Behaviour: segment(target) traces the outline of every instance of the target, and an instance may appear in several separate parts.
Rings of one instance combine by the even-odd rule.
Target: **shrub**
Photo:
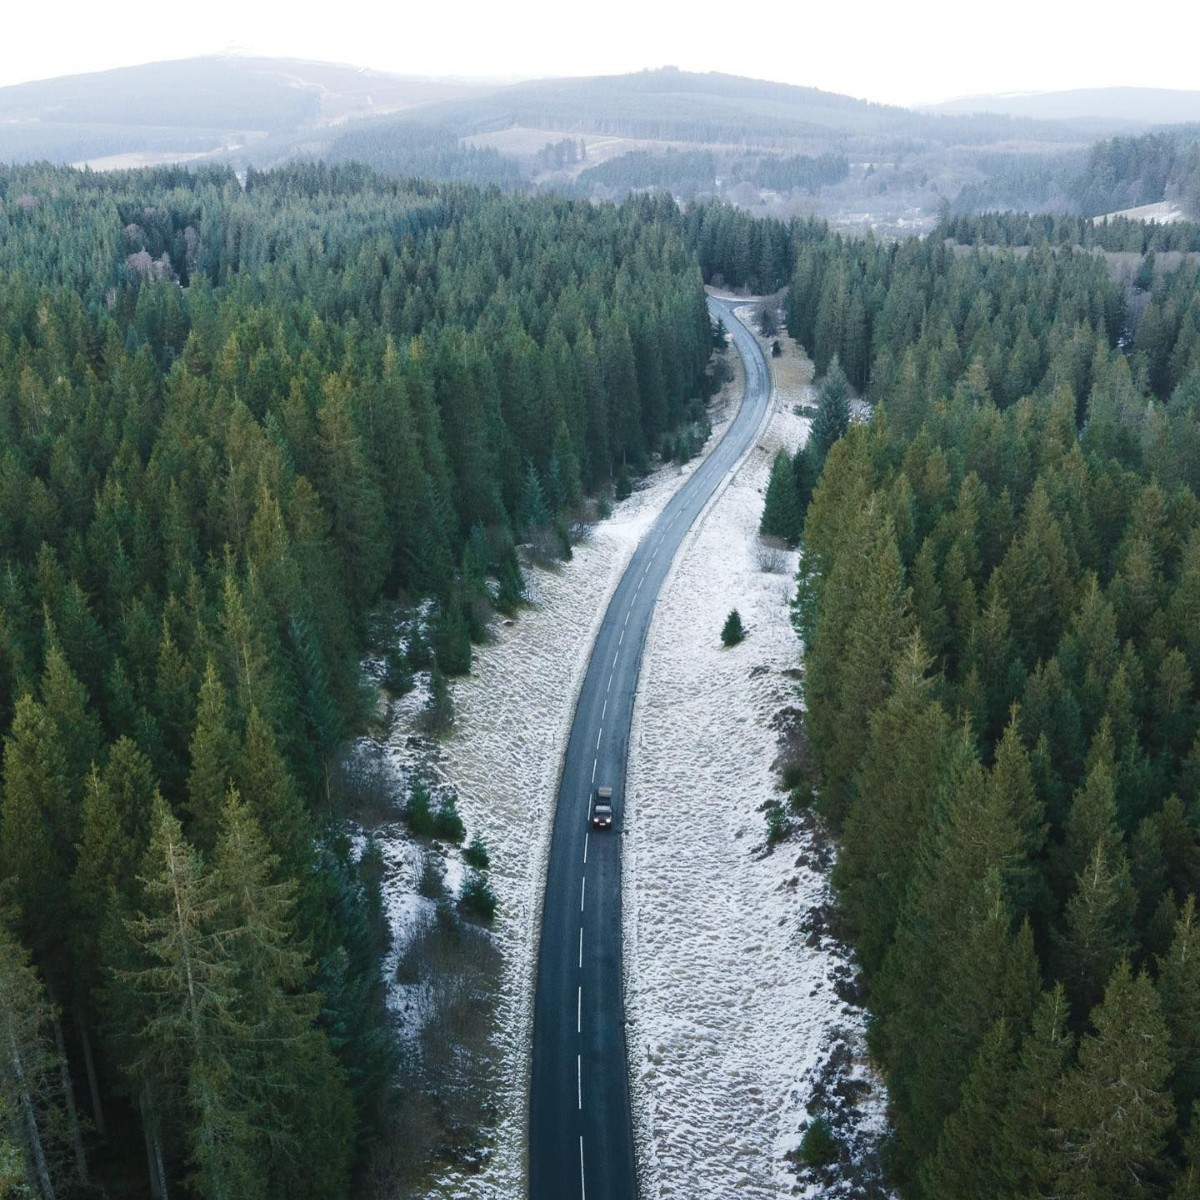
[[[434,825],[429,793],[422,781],[416,780],[412,785],[404,813],[406,822],[410,830],[415,836],[422,837],[432,836]]]
[[[838,1151],[837,1141],[827,1118],[819,1117],[810,1124],[803,1137],[800,1147],[800,1158],[807,1165],[814,1168],[825,1166],[836,1159]]]
[[[427,632],[424,628],[421,618],[417,614],[409,624],[405,656],[410,667],[415,671],[427,669],[432,664],[432,651]]]
[[[436,666],[450,676],[467,674],[470,670],[472,654],[470,627],[461,596],[456,593],[445,605],[435,621],[434,640]]]
[[[814,788],[807,782],[790,791],[788,803],[792,812],[798,814],[813,808],[816,801],[816,794]]]
[[[450,728],[454,720],[454,706],[446,674],[435,664],[431,673],[431,684],[430,699],[421,717],[422,725],[426,732],[433,736],[439,736]]]
[[[461,843],[465,835],[465,829],[461,818],[457,811],[456,802],[453,796],[449,796],[441,802],[432,817],[432,832],[434,837],[457,845]]]
[[[721,631],[721,639],[725,647],[732,647],[743,641],[745,637],[745,630],[738,610],[732,609],[728,616]]]
[[[386,651],[383,684],[389,691],[398,696],[406,695],[414,687],[414,674],[411,664],[393,646]]]
[[[782,768],[781,777],[782,786],[789,791],[797,788],[806,781],[806,772],[802,763],[792,762],[787,764]]]
[[[629,474],[626,465],[622,464],[615,483],[614,488],[615,500],[621,501],[629,497],[632,491],[632,486]]]
[[[429,899],[438,900],[445,895],[446,889],[444,877],[445,873],[444,863],[439,854],[427,851],[422,856],[421,872],[418,879],[417,888],[420,895]]]
[[[479,870],[486,870],[490,865],[490,857],[485,842],[481,836],[476,834],[463,852],[463,860],[470,866]]]
[[[487,883],[485,876],[479,871],[473,869],[464,883],[459,902],[460,909],[464,916],[489,924],[494,917],[498,899]]]
[[[790,832],[791,826],[786,812],[782,804],[777,800],[772,800],[766,805],[767,842],[768,846],[773,846],[784,840]]]

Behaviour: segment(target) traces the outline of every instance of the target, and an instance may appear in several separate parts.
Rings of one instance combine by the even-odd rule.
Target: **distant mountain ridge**
[[[665,67],[622,75],[541,79],[515,83],[412,78],[330,63],[233,55],[184,59],[0,88],[0,162],[64,162],[103,170],[173,163],[224,163],[244,172],[301,160],[359,163],[385,174],[618,201],[636,191],[669,191],[680,203],[718,199],[766,216],[817,215],[852,226],[901,233],[931,228],[939,211],[1107,212],[1141,203],[1178,199],[1187,212],[1196,211],[1191,135],[1174,122],[1200,119],[1200,93],[1140,88],[1091,89],[1039,95],[967,98],[917,111],[798,85]],[[1150,133],[1168,120],[1170,132]]]
[[[1133,87],[1075,89],[1043,93],[985,94],[958,98],[932,105],[919,106],[919,111],[935,114],[955,114],[988,113],[1044,120],[1102,120],[1140,126],[1200,122],[1200,90],[1187,90]]]
[[[286,144],[315,130],[354,120],[478,94],[487,88],[474,84],[396,76],[349,66],[299,60],[233,56],[208,56],[50,79],[0,88],[0,161],[82,162],[119,155],[180,160],[219,155],[249,145]]]

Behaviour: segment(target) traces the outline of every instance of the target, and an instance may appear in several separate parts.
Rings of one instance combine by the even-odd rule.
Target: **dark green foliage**
[[[618,501],[624,500],[630,496],[632,492],[632,485],[627,467],[623,462],[619,470],[614,486],[614,498]]]
[[[794,546],[798,541],[802,530],[803,516],[791,457],[782,448],[776,454],[767,488],[760,526],[761,533],[780,538],[789,545]]]
[[[722,644],[727,648],[737,645],[745,639],[745,630],[738,610],[732,609],[728,615],[722,628],[721,635]]]
[[[465,828],[457,810],[455,798],[451,795],[446,795],[433,813],[432,824],[432,833],[435,838],[455,844],[460,844],[465,836]]]
[[[5,1069],[0,1074],[0,1100],[3,1114],[0,1128],[4,1149],[9,1151],[2,1176],[8,1193],[17,1196],[53,1196],[67,1182],[62,1178],[63,1116],[59,1081],[60,1060],[53,1046],[51,1029],[52,1013],[43,982],[29,962],[29,954],[7,926],[0,923],[0,1010],[5,1015],[1,1045],[5,1058]]]
[[[1078,225],[981,218],[971,228],[1032,237],[1025,257],[980,249],[954,256],[937,239],[887,248],[826,238],[797,241],[790,332],[873,396],[873,417],[832,440],[807,504],[794,618],[805,648],[806,723],[819,808],[842,835],[834,883],[871,992],[871,1045],[890,1086],[898,1182],[916,1197],[1126,1196],[1188,1194],[1193,1168],[1186,1138],[1171,1135],[1198,1097],[1192,931],[1197,880],[1197,622],[1200,435],[1194,265],[1157,266],[1137,332],[1121,346],[1125,304],[1096,257],[1056,249],[1048,235],[1074,238]],[[865,319],[870,354],[860,383],[849,363]]]
[[[773,799],[767,803],[765,811],[767,830],[767,846],[771,847],[786,839],[791,831],[791,824],[786,809],[780,801]]]
[[[483,873],[478,870],[472,870],[463,885],[459,903],[462,913],[469,918],[485,923],[491,923],[499,900],[489,886]]]
[[[428,178],[512,187],[520,181],[520,173],[516,163],[503,157],[497,150],[463,144],[452,127],[408,120],[379,120],[357,122],[355,128],[339,136],[328,149],[327,156],[330,163],[365,163],[375,170],[401,178]]]
[[[798,1151],[800,1160],[809,1167],[818,1168],[825,1166],[834,1161],[838,1154],[838,1144],[829,1121],[823,1117],[816,1117],[806,1129]]]
[[[418,877],[417,892],[426,899],[441,900],[445,897],[447,889],[445,882],[445,863],[440,854],[427,849],[422,856],[420,873]]]
[[[1170,1065],[1167,1031],[1153,986],[1146,974],[1134,976],[1127,962],[1116,969],[1100,1006],[1091,1017],[1096,1032],[1082,1038],[1077,1066],[1065,1076],[1055,1107],[1056,1124],[1063,1132],[1064,1145],[1057,1161],[1059,1194],[1096,1200],[1110,1200],[1159,1194],[1164,1173],[1162,1156],[1175,1116],[1166,1086]]]
[[[430,697],[427,708],[422,715],[425,728],[436,737],[445,733],[454,722],[454,708],[447,675],[436,664],[431,671],[430,682]]]
[[[819,388],[817,412],[810,429],[809,443],[818,462],[823,463],[834,443],[846,433],[850,419],[849,399],[850,395],[849,383],[835,355]]]
[[[464,860],[468,865],[481,871],[487,870],[490,865],[490,858],[486,844],[480,835],[476,834],[464,850],[463,855]]]
[[[1197,934],[1194,895],[1188,895],[1178,919],[1169,951],[1158,961],[1158,990],[1164,1019],[1168,1029],[1172,1067],[1171,1084],[1178,1114],[1181,1122],[1191,1114],[1200,1094],[1200,965],[1196,953]]]
[[[419,837],[431,837],[434,831],[434,819],[431,798],[427,787],[419,778],[412,783],[404,811],[406,823],[413,834]]]
[[[440,672],[449,676],[466,674],[470,669],[472,655],[471,642],[471,625],[461,593],[456,590],[447,600],[435,620],[432,639],[436,658],[436,665]]]
[[[1073,190],[1080,209],[1086,215],[1101,214],[1161,201],[1170,193],[1181,201],[1193,216],[1200,215],[1200,171],[1197,166],[1197,148],[1200,142],[1193,129],[1113,138],[1096,142],[1091,148],[1086,165]]]
[[[518,509],[518,526],[527,539],[531,539],[551,522],[551,510],[546,501],[541,481],[532,462],[527,463],[520,505]]]
[[[960,200],[955,215],[943,214],[935,236],[944,236],[964,245],[1015,246],[1077,246],[1142,254],[1148,251],[1200,250],[1200,226],[1193,221],[1163,223],[1108,216],[1100,221],[1058,213],[1031,214],[993,211],[969,213]],[[1189,154],[1194,196],[1197,178],[1195,170],[1200,161],[1200,153]],[[1200,208],[1193,207],[1193,213],[1200,216]],[[1118,204],[1102,211],[1114,211]]]

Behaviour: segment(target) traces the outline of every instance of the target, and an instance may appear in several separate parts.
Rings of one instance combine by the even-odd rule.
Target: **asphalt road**
[[[770,389],[767,365],[752,335],[731,315],[736,303],[709,298],[710,313],[724,322],[746,366],[747,387],[740,410],[718,445],[677,492],[638,545],[605,613],[581,690],[562,771],[548,866],[535,1001],[529,1135],[530,1200],[636,1200],[637,1190],[630,1109],[622,984],[620,855],[623,832],[624,786],[631,718],[644,645],[658,593],[681,542],[714,491],[754,441],[766,415]],[[590,800],[594,786],[614,787],[613,828],[599,831],[590,827]],[[704,630],[696,636],[714,638],[720,631]]]

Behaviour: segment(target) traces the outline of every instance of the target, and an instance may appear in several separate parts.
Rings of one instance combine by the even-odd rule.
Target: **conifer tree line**
[[[801,568],[794,612],[805,655],[804,692],[818,806],[842,840],[833,882],[870,991],[871,1047],[888,1083],[894,1134],[892,1169],[906,1198],[1186,1198],[1200,1194],[1200,967],[1195,897],[1200,888],[1200,410],[1196,264],[1156,270],[1148,303],[1137,317],[1097,256],[1037,243],[1022,257],[990,247],[955,253],[940,238],[889,245],[829,237],[797,245],[788,325],[826,373],[840,367],[873,404],[869,423],[850,426],[829,446],[802,520]]]
[[[1180,221],[1168,223],[1139,221],[1123,217],[1107,217],[1101,220],[1056,213],[1031,214],[1005,211],[955,214],[943,213],[932,236],[966,245],[1019,246],[1046,244],[1065,247],[1070,246],[1145,254],[1150,251],[1200,251],[1200,225],[1193,221]]]
[[[326,782],[332,757],[361,709],[357,668],[369,611],[385,596],[433,599],[428,639],[441,672],[467,670],[482,603],[513,604],[521,593],[515,546],[543,526],[561,526],[620,471],[636,471],[704,394],[711,335],[698,268],[677,230],[645,203],[618,208],[381,180],[359,167],[300,166],[238,179],[223,170],[92,174],[52,168],[0,169],[0,945],[0,1164],[44,1200],[103,1185],[113,1194],[247,1198],[344,1196],[388,1102],[393,1049],[382,1009],[378,901],[349,853]]]

